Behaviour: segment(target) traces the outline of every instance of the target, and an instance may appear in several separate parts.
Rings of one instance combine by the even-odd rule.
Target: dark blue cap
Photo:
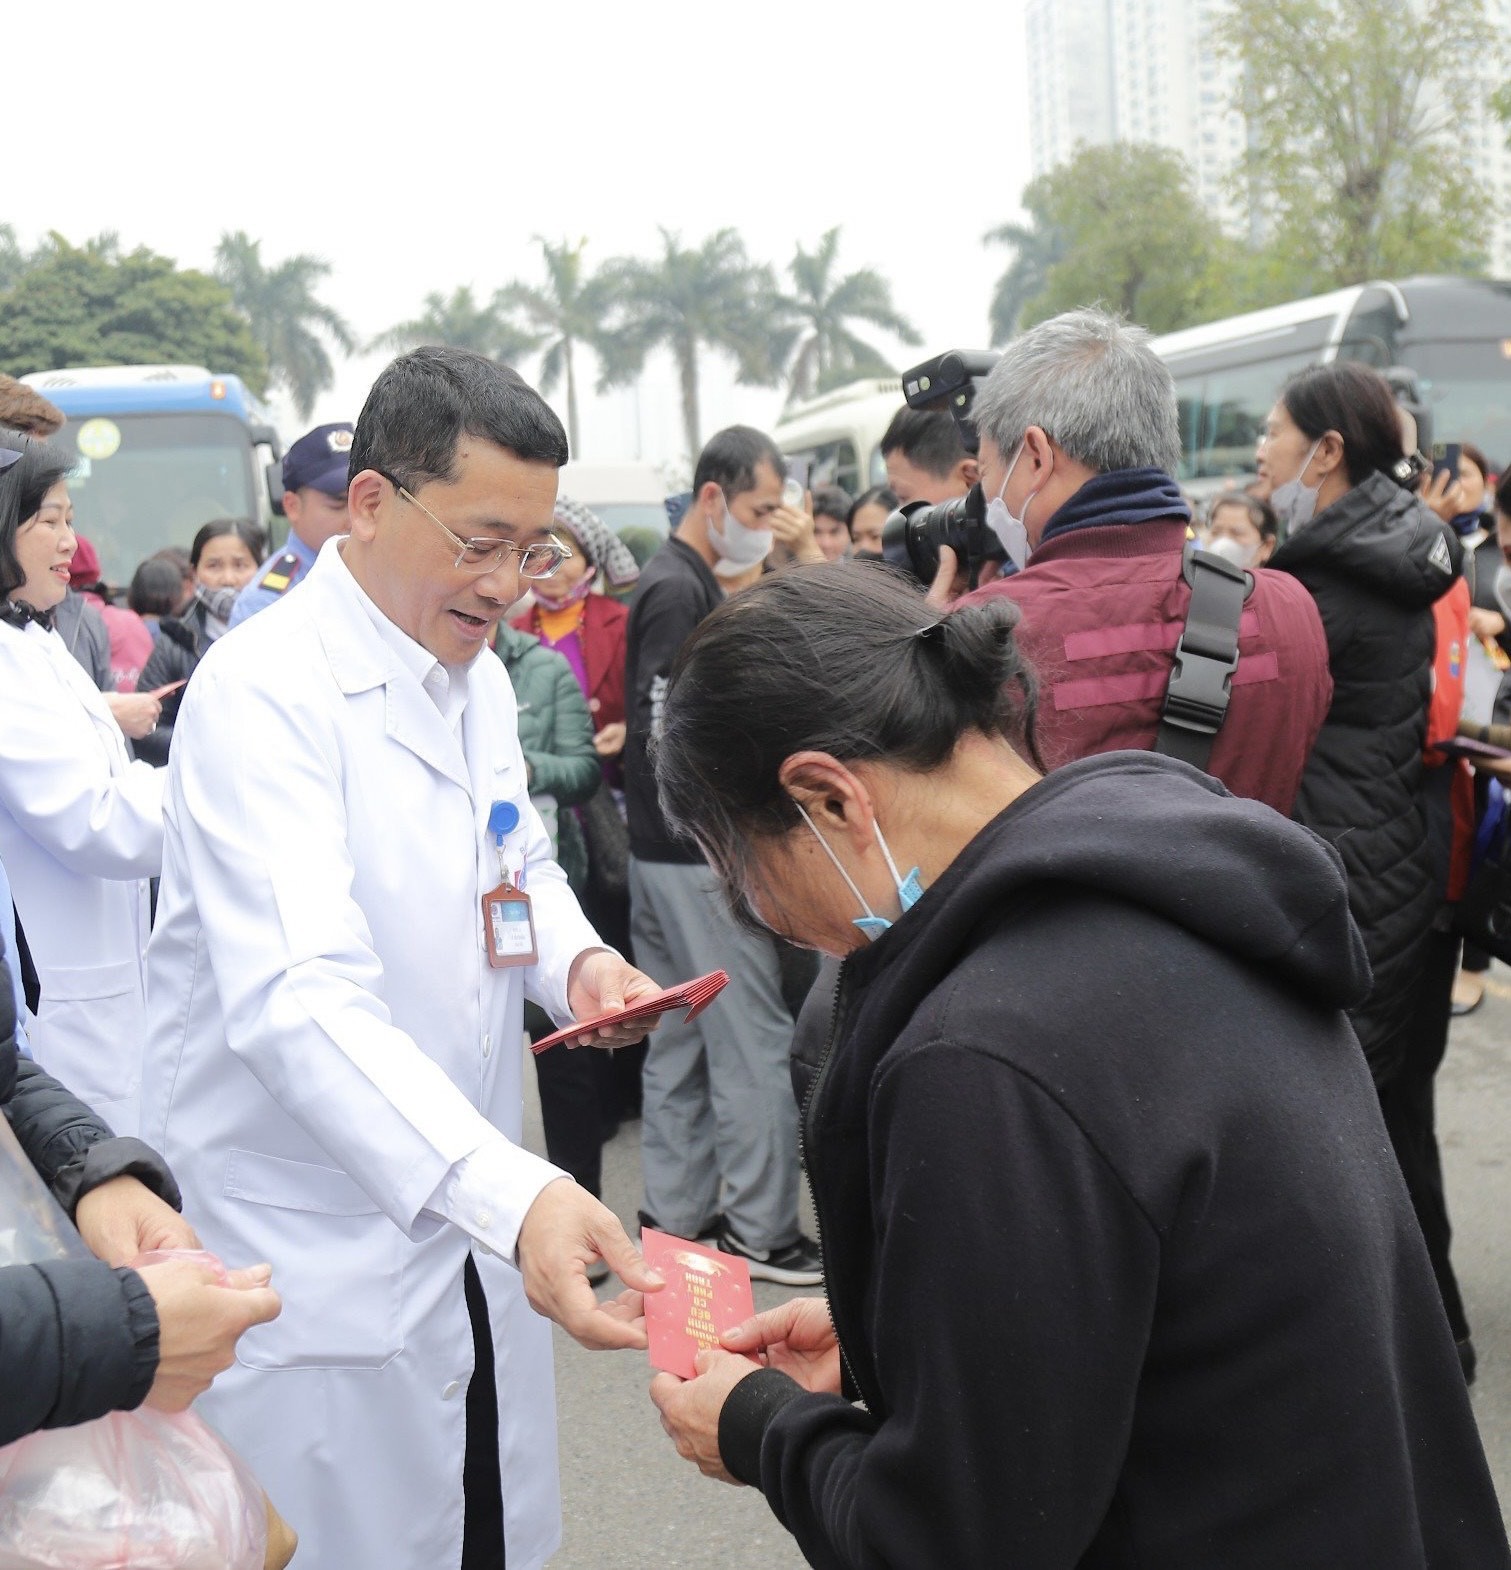
[[[300,438],[290,447],[283,460],[282,474],[285,490],[295,490],[313,488],[335,497],[345,496],[348,487],[350,453],[355,429],[349,422],[338,422],[317,427]]]

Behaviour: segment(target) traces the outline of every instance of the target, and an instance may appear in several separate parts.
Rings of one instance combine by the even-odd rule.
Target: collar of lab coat
[[[389,735],[451,781],[468,790],[472,789],[461,738],[453,732],[423,684],[417,662],[402,661],[378,629],[363,602],[363,592],[338,553],[339,539],[325,543],[301,591],[323,601],[315,622],[334,677],[342,692],[350,696],[379,687],[386,688],[385,723]]]

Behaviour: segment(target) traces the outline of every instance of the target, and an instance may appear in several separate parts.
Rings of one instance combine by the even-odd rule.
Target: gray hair
[[[1171,371],[1150,348],[1150,333],[1101,310],[1083,309],[1053,317],[1012,340],[975,397],[971,415],[980,433],[991,438],[1006,461],[1012,457],[1030,426],[1038,426],[1071,458],[1099,473],[1125,469],[1156,468],[1173,475],[1180,463],[1181,445],[1175,386]]]

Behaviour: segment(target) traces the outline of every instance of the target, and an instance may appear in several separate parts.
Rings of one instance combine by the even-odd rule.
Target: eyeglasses
[[[519,557],[519,573],[524,578],[537,581],[552,577],[562,564],[574,554],[566,544],[557,538],[524,546],[492,536],[464,539],[456,535],[433,513],[396,481],[386,474],[399,497],[425,514],[458,550],[453,566],[479,577],[497,568],[508,554]]]

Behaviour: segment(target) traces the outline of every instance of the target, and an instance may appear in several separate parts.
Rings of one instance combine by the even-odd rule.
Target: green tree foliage
[[[911,346],[922,342],[917,330],[894,308],[889,282],[870,267],[835,277],[840,231],[838,227],[828,231],[811,254],[799,244],[789,268],[795,291],[778,297],[776,309],[790,318],[791,358],[787,372],[789,403],[866,376],[889,376],[896,370],[881,351],[854,333],[852,322],[879,328]]]
[[[267,378],[267,361],[223,284],[202,272],[178,269],[171,260],[141,247],[123,255],[114,236],[104,236],[77,248],[55,233],[27,259],[0,295],[0,366],[15,376],[68,366],[155,363],[190,363],[241,376],[256,393],[263,393]],[[0,242],[0,267],[6,250]]]
[[[603,275],[616,303],[616,321],[603,341],[604,385],[619,385],[635,380],[652,350],[665,349],[672,355],[680,381],[684,430],[689,453],[695,458],[701,448],[699,382],[701,354],[715,349],[735,361],[740,382],[751,385],[774,385],[781,380],[781,350],[791,342],[783,335],[774,277],[769,268],[752,262],[734,229],[721,229],[696,247],[684,247],[678,234],[662,229],[662,255],[654,260],[620,259],[606,265]]]
[[[607,279],[586,273],[582,262],[587,241],[553,243],[536,236],[545,263],[546,279],[544,287],[517,282],[507,285],[495,296],[494,307],[519,324],[522,337],[536,344],[544,352],[540,372],[540,389],[549,396],[564,379],[566,385],[569,441],[573,456],[580,456],[578,390],[576,359],[579,346],[599,346],[612,297]]]
[[[443,345],[468,350],[509,365],[538,348],[538,339],[517,330],[505,318],[495,302],[482,303],[476,299],[470,286],[455,287],[449,296],[434,291],[425,297],[423,311],[416,317],[397,324],[373,340],[370,348],[403,351],[423,345]]]
[[[318,299],[315,291],[331,271],[328,263],[309,254],[297,254],[271,267],[261,259],[260,242],[251,239],[243,230],[223,235],[216,250],[215,272],[248,322],[268,365],[271,380],[286,390],[301,420],[308,420],[318,395],[333,385],[335,372],[325,339],[349,355],[356,346],[353,334],[341,315]]]
[[[989,309],[991,345],[999,348],[1022,327],[1024,314],[1036,297],[1047,289],[1050,270],[1065,257],[1066,239],[1043,210],[1044,182],[1036,182],[1022,198],[1026,209],[1031,195],[1037,204],[1030,212],[1030,224],[1004,224],[985,234],[984,243],[1009,247],[1013,258],[995,286]]]
[[[1071,160],[1032,182],[1022,199],[1032,224],[994,230],[992,236],[1014,247],[1015,257],[996,288],[992,314],[994,342],[1001,342],[1015,329],[1079,306],[1101,303],[1160,333],[1222,312],[1227,302],[1222,280],[1231,247],[1196,196],[1188,167],[1177,154],[1158,146],[1116,144],[1082,148]]]
[[[1470,187],[1460,130],[1482,88],[1485,52],[1495,44],[1480,0],[1234,0],[1217,40],[1241,67],[1251,155],[1241,179],[1244,197],[1258,199],[1282,297],[1412,272],[1470,272],[1483,267],[1475,234],[1483,218]]]

